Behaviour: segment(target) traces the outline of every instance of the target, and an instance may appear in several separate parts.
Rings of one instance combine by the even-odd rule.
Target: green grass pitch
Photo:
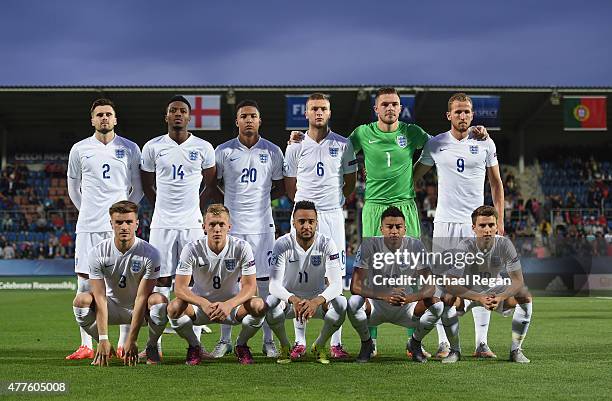
[[[366,365],[338,361],[326,366],[315,363],[310,359],[281,366],[261,355],[261,337],[259,333],[250,344],[255,356],[255,366],[240,366],[233,355],[192,368],[183,364],[186,345],[175,335],[164,335],[164,357],[162,366],[123,367],[117,359],[109,369],[88,366],[89,361],[65,361],[64,356],[74,349],[78,342],[78,332],[71,311],[72,291],[0,291],[0,381],[63,381],[69,383],[69,395],[0,395],[1,399],[60,399],[139,400],[154,399],[177,400],[197,399],[216,400],[384,400],[407,399],[419,400],[576,399],[610,399],[612,395],[612,299],[594,298],[535,298],[534,315],[524,347],[525,353],[533,362],[525,366],[506,362],[510,340],[510,319],[493,314],[489,335],[490,346],[499,355],[499,360],[476,360],[470,356],[473,351],[473,321],[470,315],[461,318],[461,334],[464,359],[455,365],[445,366],[434,360],[422,365],[411,362],[405,356],[405,329],[386,324],[379,328],[379,356]],[[355,356],[359,347],[358,338],[347,319],[343,336],[346,348]],[[213,325],[213,335],[203,335],[203,343],[210,350],[218,338],[218,326]],[[321,322],[314,320],[307,326],[308,341],[313,341]],[[423,341],[428,350],[435,351],[436,334],[435,330]],[[142,329],[139,346],[145,345],[146,329]],[[111,332],[111,342],[116,343],[116,327]],[[293,332],[288,320],[287,327],[291,337]],[[238,332],[237,326],[233,331],[234,339]]]

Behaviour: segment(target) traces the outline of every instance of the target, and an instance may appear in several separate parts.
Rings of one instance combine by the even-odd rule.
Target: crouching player
[[[168,313],[171,324],[177,334],[185,339],[189,344],[186,361],[186,365],[198,365],[202,358],[207,356],[193,330],[193,325],[216,323],[231,325],[243,325],[234,349],[240,364],[253,364],[253,359],[247,342],[263,324],[265,312],[265,302],[256,296],[257,287],[255,262],[251,246],[245,241],[227,234],[231,228],[229,210],[221,204],[209,205],[205,215],[204,228],[207,234],[202,238],[188,244],[181,253],[179,266],[177,267],[175,281],[175,298],[168,307]],[[188,287],[193,276],[193,288]]]
[[[368,327],[376,327],[383,323],[390,323],[409,328],[415,328],[407,347],[414,361],[426,363],[427,359],[422,350],[421,341],[432,329],[441,315],[444,306],[439,298],[433,298],[434,286],[423,280],[431,273],[425,262],[425,249],[420,240],[406,236],[405,218],[401,210],[394,206],[389,206],[381,215],[380,230],[384,237],[365,238],[358,251],[355,261],[351,284],[352,295],[348,303],[347,316],[359,335],[362,342],[356,362],[368,362],[374,351],[374,345]],[[387,259],[393,256],[391,263]]]
[[[140,328],[147,318],[149,329],[149,338],[146,349],[147,364],[157,364],[161,361],[157,348],[157,340],[162,334],[168,320],[166,312],[167,298],[158,293],[152,292],[160,272],[160,257],[158,251],[145,241],[135,236],[138,225],[138,205],[129,201],[121,201],[112,205],[109,210],[114,237],[102,241],[89,252],[88,261],[91,292],[81,293],[76,296],[73,303],[74,313],[77,323],[99,343],[93,365],[108,366],[109,359],[114,353],[108,338],[108,325],[130,324],[130,328],[127,340],[124,345],[124,364],[132,366],[138,362],[138,347],[136,342]]]
[[[511,241],[507,238],[496,235],[498,214],[493,206],[480,206],[472,214],[473,229],[477,237],[464,240],[459,245],[457,251],[466,255],[474,255],[474,262],[460,266],[456,261],[455,266],[447,272],[449,279],[463,279],[447,287],[449,294],[445,295],[445,304],[450,305],[457,305],[458,316],[477,306],[483,306],[489,310],[498,312],[505,316],[512,314],[512,337],[509,361],[528,364],[530,360],[523,354],[521,347],[528,330],[532,314],[532,298],[524,283],[519,257]],[[451,353],[441,362],[450,363],[458,361],[460,356],[458,329],[453,332],[446,331],[450,341]],[[454,322],[444,323],[445,328],[457,327],[456,316]]]
[[[307,201],[300,201],[295,204],[293,216],[293,223],[295,234],[289,233],[277,239],[274,246],[270,274],[270,293],[266,301],[268,308],[266,319],[268,324],[280,341],[281,347],[278,363],[290,363],[290,345],[285,329],[285,319],[296,319],[304,323],[313,317],[323,319],[324,323],[321,332],[310,349],[318,363],[328,364],[329,360],[325,349],[325,344],[334,332],[338,330],[345,318],[347,300],[342,294],[342,275],[340,261],[340,256],[332,239],[317,232],[317,213],[314,203]]]

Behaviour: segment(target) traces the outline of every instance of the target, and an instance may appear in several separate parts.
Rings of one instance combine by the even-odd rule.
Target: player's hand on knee
[[[303,132],[299,131],[292,131],[290,135],[290,137],[288,141],[288,145],[292,144],[293,143],[299,143],[304,139],[305,135]]]

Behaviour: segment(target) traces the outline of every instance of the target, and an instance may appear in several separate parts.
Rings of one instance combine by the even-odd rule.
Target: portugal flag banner
[[[579,131],[583,130],[600,131],[607,131],[607,100],[606,96],[563,96],[564,108],[564,130],[569,131]]]
[[[187,129],[190,130],[220,130],[220,95],[182,95],[191,103],[191,119]]]

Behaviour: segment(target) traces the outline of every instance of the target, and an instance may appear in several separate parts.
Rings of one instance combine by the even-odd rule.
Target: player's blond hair
[[[324,100],[330,103],[330,98],[326,94],[318,92],[316,92],[312,94],[307,98],[306,104],[308,104],[309,101],[314,100]]]
[[[128,213],[134,213],[138,216],[138,211],[139,209],[137,204],[133,202],[127,200],[123,200],[115,203],[109,208],[109,213],[111,216],[115,213],[123,214]]]
[[[216,203],[218,204],[213,204],[209,205],[206,211],[206,214],[211,214],[215,216],[219,216],[223,214],[226,214],[229,219],[230,214],[229,209],[225,206],[222,204]]]
[[[492,206],[488,205],[483,205],[474,210],[474,211],[471,216],[472,222],[475,226],[477,218],[477,217],[481,216],[486,217],[494,216],[497,223],[498,218],[498,214],[496,209]]]
[[[472,105],[473,105],[472,99],[466,94],[461,92],[453,94],[449,99],[448,102],[448,110],[450,113],[451,109],[452,103],[456,101],[461,102],[469,102],[471,106]]]

